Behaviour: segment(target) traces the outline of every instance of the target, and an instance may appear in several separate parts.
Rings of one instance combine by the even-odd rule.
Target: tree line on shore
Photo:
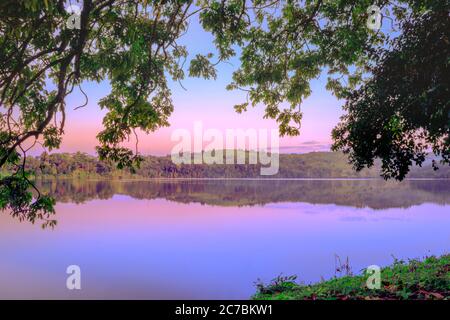
[[[172,162],[170,156],[144,156],[140,165],[132,170],[128,168],[119,170],[114,162],[100,160],[96,157],[85,153],[50,153],[43,152],[40,156],[28,157],[26,163],[26,168],[38,178],[69,177],[74,178],[106,178],[110,179],[137,178],[380,178],[379,164],[375,163],[373,167],[357,172],[350,165],[345,155],[339,152],[315,152],[304,154],[279,154],[279,170],[277,174],[272,176],[260,176],[260,164],[176,164]],[[450,167],[444,167],[434,171],[430,161],[421,167],[413,167],[407,178],[450,178]],[[11,166],[2,172],[10,172],[15,169]]]

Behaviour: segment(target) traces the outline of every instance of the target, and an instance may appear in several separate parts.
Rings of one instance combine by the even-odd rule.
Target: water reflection
[[[181,203],[196,203],[220,206],[250,206],[281,202],[302,202],[316,204],[333,204],[360,208],[367,207],[375,209],[398,208],[406,208],[424,203],[450,204],[450,180],[412,180],[401,182],[388,182],[380,180],[275,180],[268,181],[250,180],[186,180],[164,181],[160,180],[146,181],[99,181],[69,180],[59,180],[39,181],[37,185],[43,192],[51,195],[56,198],[57,202],[67,202],[82,203],[95,199],[109,199],[116,194],[127,195],[137,199],[165,199]]]

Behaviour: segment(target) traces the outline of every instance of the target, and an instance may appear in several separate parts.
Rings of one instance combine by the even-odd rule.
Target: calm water
[[[84,182],[66,180],[42,183],[39,187],[57,198],[56,228],[43,230],[37,225],[17,221],[6,213],[0,213],[0,298],[59,298],[238,299],[247,299],[256,291],[252,283],[259,278],[266,282],[281,273],[288,275],[295,274],[306,283],[319,281],[321,277],[328,278],[334,275],[336,253],[343,259],[348,257],[354,273],[371,264],[387,265],[397,258],[422,257],[429,254],[441,254],[450,250],[450,181],[409,181],[398,183],[371,180],[355,181],[230,181],[116,182],[93,181]],[[66,290],[66,267],[73,264],[80,265],[82,290]]]

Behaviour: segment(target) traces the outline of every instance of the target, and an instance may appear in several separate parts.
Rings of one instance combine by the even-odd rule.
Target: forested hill
[[[270,176],[260,176],[260,165],[227,165],[187,164],[177,165],[172,162],[169,156],[162,157],[146,156],[134,175],[128,170],[119,170],[115,168],[114,164],[100,161],[96,157],[83,153],[60,153],[50,154],[44,153],[37,157],[27,157],[26,162],[26,167],[35,173],[37,177],[115,178],[362,178],[366,177],[379,178],[380,169],[379,164],[370,169],[365,169],[360,172],[355,172],[347,162],[346,156],[340,153],[330,152],[315,152],[306,154],[280,154],[278,174]],[[450,166],[442,166],[436,171],[432,170],[431,163],[420,168],[415,166],[407,177],[412,178],[450,178]]]

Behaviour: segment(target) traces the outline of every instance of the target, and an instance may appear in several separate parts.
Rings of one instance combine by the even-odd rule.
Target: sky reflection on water
[[[287,190],[309,190],[304,192],[291,192],[288,198],[297,196],[301,201],[286,201],[286,197],[271,198],[269,203],[260,203],[258,195],[247,197],[249,204],[241,205],[245,197],[265,187],[245,184],[225,186],[222,196],[234,190],[242,196],[219,203],[215,185],[196,185],[197,189],[145,183],[121,183],[120,187],[130,192],[119,192],[111,186],[112,196],[103,199],[87,198],[77,204],[64,198],[57,205],[57,227],[53,230],[41,230],[38,226],[18,222],[6,214],[0,214],[0,298],[107,298],[168,299],[246,299],[255,292],[253,282],[258,278],[267,281],[282,273],[286,275],[297,274],[300,280],[307,283],[319,281],[321,276],[328,278],[334,275],[334,256],[349,257],[354,273],[371,264],[386,265],[393,261],[392,255],[398,258],[422,257],[428,254],[442,254],[450,249],[450,199],[444,188],[434,185],[409,187],[409,194],[420,200],[398,206],[398,201],[384,208],[373,208],[364,203],[364,192],[369,192],[370,188],[379,188],[378,182],[365,181],[355,186],[359,190],[360,199],[349,188],[348,198],[357,200],[341,203],[339,195],[347,185],[330,186],[331,182],[307,187],[301,183],[290,185]],[[66,267],[72,264],[80,265],[82,274],[82,290],[66,290]],[[156,196],[137,198],[136,190],[156,192]],[[386,184],[388,190],[399,190],[399,194],[407,194],[405,187],[392,188]],[[322,192],[329,195],[329,201],[313,196]]]

